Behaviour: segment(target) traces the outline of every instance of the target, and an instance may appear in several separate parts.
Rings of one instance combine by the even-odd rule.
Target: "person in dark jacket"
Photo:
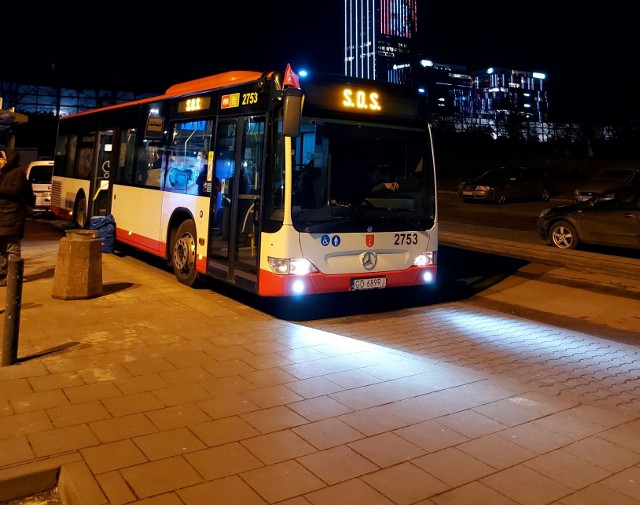
[[[12,149],[0,150],[0,283],[6,286],[6,281],[9,259],[10,257],[21,258],[21,242],[24,237],[26,219],[29,206],[33,206],[35,199],[31,184],[26,178],[26,174],[20,163],[20,154]]]

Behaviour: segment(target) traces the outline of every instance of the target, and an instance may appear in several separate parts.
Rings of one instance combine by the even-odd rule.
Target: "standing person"
[[[0,150],[0,285],[6,285],[6,280],[8,269],[9,257],[21,258],[21,242],[24,237],[26,219],[28,206],[34,206],[35,198],[30,182],[27,180],[25,172],[20,165],[20,154],[12,149]]]

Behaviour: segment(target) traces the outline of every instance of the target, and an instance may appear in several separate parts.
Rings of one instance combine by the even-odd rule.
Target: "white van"
[[[38,160],[30,163],[26,170],[27,179],[31,181],[36,200],[34,212],[48,212],[51,202],[51,196],[52,180],[54,160]]]

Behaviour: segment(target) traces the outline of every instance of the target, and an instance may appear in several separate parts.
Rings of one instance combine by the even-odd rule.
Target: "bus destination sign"
[[[198,96],[183,100],[178,103],[178,113],[191,112],[195,112],[204,110],[208,110],[210,107],[211,98],[208,96]]]
[[[329,110],[345,113],[349,115],[387,116],[391,118],[415,120],[420,118],[420,107],[418,97],[402,92],[390,92],[385,88],[368,85],[352,84],[339,84],[320,86],[309,83],[302,88],[305,93],[305,101],[312,109]]]
[[[349,87],[342,88],[342,99],[341,104],[344,108],[349,109],[354,108],[360,110],[367,110],[375,112],[382,110],[381,104],[382,98],[379,92],[374,90],[367,90]]]

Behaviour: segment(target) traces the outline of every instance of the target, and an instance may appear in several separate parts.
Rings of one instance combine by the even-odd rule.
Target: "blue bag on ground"
[[[110,215],[93,217],[90,224],[90,229],[97,230],[97,235],[102,241],[102,253],[113,253],[115,246],[115,221],[112,215]]]

